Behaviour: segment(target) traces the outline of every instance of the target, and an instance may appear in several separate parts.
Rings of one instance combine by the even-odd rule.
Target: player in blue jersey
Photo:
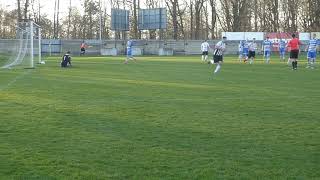
[[[269,37],[267,37],[266,40],[263,41],[263,45],[264,57],[265,62],[268,64],[270,63],[270,59],[271,53],[272,43],[269,39]]]
[[[307,68],[315,69],[314,68],[316,58],[317,48],[319,44],[319,40],[317,39],[316,38],[316,34],[314,34],[312,39],[310,41],[309,39],[308,52],[307,57],[308,59]]]
[[[285,40],[284,39],[280,39],[279,43],[279,47],[280,61],[285,61],[285,56],[286,48],[286,44],[287,44]]]
[[[247,40],[246,40],[244,41],[243,42],[243,52],[242,56],[243,56],[244,63],[246,63],[248,59],[249,49],[249,44]]]
[[[127,43],[127,56],[125,61],[124,64],[127,64],[129,60],[134,60],[136,63],[136,60],[133,56],[132,52],[132,48],[134,41],[132,40],[128,40]]]

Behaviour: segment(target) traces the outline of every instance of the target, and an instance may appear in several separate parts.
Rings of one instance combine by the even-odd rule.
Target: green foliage
[[[260,61],[253,65],[237,63],[236,57],[228,57],[218,76],[212,77],[213,68],[200,62],[200,56],[186,57],[138,57],[138,63],[123,64],[124,57],[77,57],[73,59],[74,68],[60,69],[59,64],[60,57],[48,59],[46,65],[42,65],[33,70],[0,70],[0,176],[4,179],[12,178],[21,179],[159,179],[319,179],[320,145],[319,79],[319,70],[310,70],[302,67],[297,71],[293,71],[284,63],[274,62],[266,66]]]

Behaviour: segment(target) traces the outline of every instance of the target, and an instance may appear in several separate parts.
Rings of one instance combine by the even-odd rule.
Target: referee
[[[295,34],[292,34],[292,38],[294,38],[288,42],[287,47],[290,48],[290,60],[292,63],[292,70],[297,70],[298,59],[299,53],[299,48],[302,43],[301,42],[296,36]]]

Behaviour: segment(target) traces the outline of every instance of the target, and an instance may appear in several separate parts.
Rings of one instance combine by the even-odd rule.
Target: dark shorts
[[[208,55],[208,51],[204,51],[203,50],[202,55]]]
[[[214,55],[214,63],[219,63],[221,61],[222,63],[223,59],[223,56],[219,55]]]
[[[290,58],[293,59],[298,59],[299,51],[300,50],[291,50],[290,53]]]
[[[249,51],[248,59],[249,58],[255,58],[255,51]]]
[[[68,62],[64,60],[62,61],[61,62],[61,67],[67,67]]]
[[[85,53],[85,48],[81,48],[81,53]]]

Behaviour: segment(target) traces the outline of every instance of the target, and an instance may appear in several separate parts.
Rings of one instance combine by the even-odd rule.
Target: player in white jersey
[[[214,59],[208,62],[208,63],[215,64],[216,64],[216,67],[214,73],[215,75],[221,68],[221,66],[223,62],[223,57],[226,47],[225,43],[227,39],[226,37],[222,37],[224,38],[216,44],[214,49],[213,56]]]
[[[263,43],[264,59],[267,64],[270,63],[270,57],[271,53],[272,43],[269,39],[269,37],[267,37],[265,41]]]
[[[202,61],[207,61],[208,57],[208,53],[210,46],[208,42],[207,41],[206,39],[201,45],[202,57]]]
[[[252,64],[253,64],[253,63],[255,59],[255,54],[256,54],[255,52],[257,48],[257,43],[255,42],[255,38],[253,38],[253,41],[248,44],[249,52],[248,58],[250,59],[249,63]]]
[[[311,68],[314,69],[315,62],[316,58],[317,48],[319,41],[320,40],[316,39],[316,34],[314,34],[313,37],[313,39],[309,40],[308,51],[307,57],[308,59],[307,68]]]
[[[239,58],[239,62],[241,63],[242,62],[243,54],[243,41],[240,41],[239,45],[238,46],[239,50],[238,48]]]

